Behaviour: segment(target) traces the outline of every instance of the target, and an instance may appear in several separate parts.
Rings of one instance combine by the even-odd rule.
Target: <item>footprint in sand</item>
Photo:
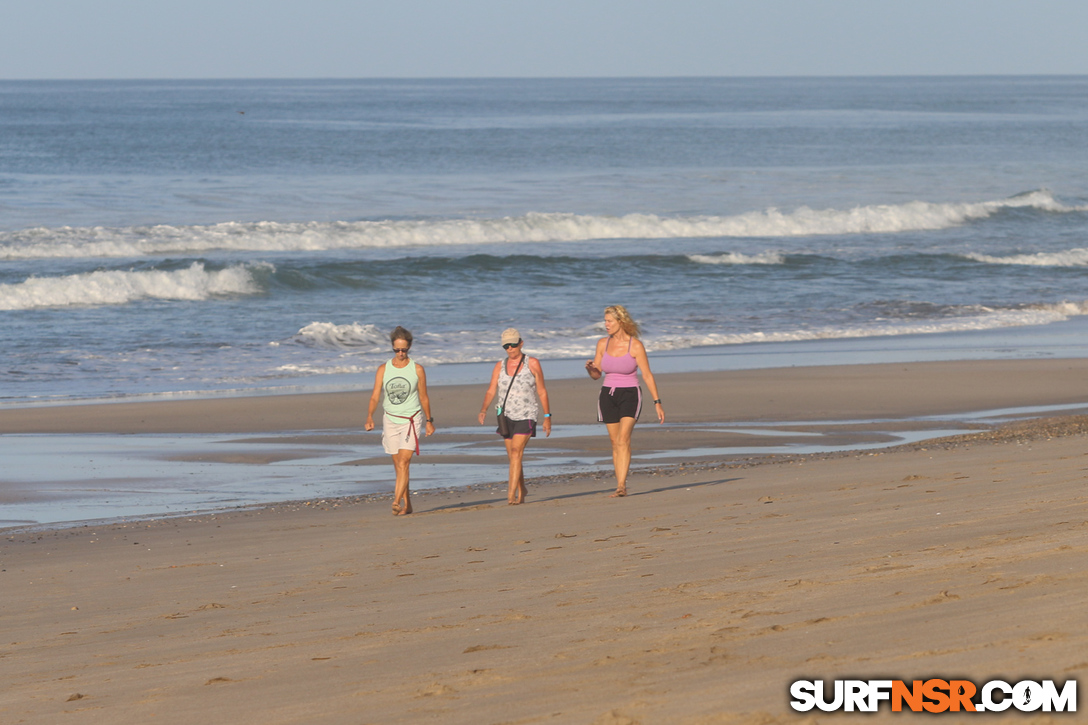
[[[417,697],[419,698],[440,696],[453,694],[457,692],[455,689],[447,685],[439,683],[433,683],[432,685],[419,691]]]

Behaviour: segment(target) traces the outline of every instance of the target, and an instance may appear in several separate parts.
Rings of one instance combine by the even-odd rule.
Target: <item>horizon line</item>
[[[923,78],[940,79],[963,78],[1065,78],[1088,77],[1088,73],[887,73],[883,74],[772,74],[720,75],[698,74],[626,75],[513,75],[475,76],[443,75],[365,76],[148,76],[35,77],[0,78],[0,82],[95,82],[118,81],[143,82],[168,81],[412,81],[446,81],[585,80],[682,80],[711,79],[751,80],[828,79],[900,79]]]

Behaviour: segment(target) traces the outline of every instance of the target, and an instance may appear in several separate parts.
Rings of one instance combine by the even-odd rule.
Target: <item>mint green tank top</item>
[[[419,381],[415,363],[410,358],[408,364],[403,368],[395,368],[392,360],[387,361],[385,365],[382,385],[383,389],[383,406],[386,413],[399,416],[409,417],[419,412],[421,408],[418,390]]]

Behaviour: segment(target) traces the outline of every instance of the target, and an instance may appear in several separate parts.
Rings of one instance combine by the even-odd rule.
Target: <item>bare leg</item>
[[[520,479],[519,490],[519,494],[515,502],[517,504],[525,503],[524,502],[527,496],[527,489],[523,472]]]
[[[635,422],[634,417],[624,417],[617,423],[606,424],[611,439],[613,460],[617,485],[616,491],[610,497],[622,497],[626,495],[626,482],[630,465],[631,455],[631,438]]]
[[[508,505],[517,505],[524,502],[527,492],[525,484],[523,469],[523,455],[530,436],[526,435],[517,435],[505,440],[509,461]]]
[[[409,468],[413,452],[411,449],[401,449],[392,457],[396,475],[393,509],[395,515],[406,515],[412,513],[409,488]]]

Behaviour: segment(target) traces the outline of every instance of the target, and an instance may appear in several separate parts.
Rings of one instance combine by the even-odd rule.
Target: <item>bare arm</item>
[[[544,415],[542,425],[545,431],[546,437],[550,436],[552,422],[549,399],[546,389],[543,371],[540,362],[534,358],[529,358],[528,365],[536,380],[537,392],[542,408]]]
[[[418,390],[421,407],[424,413],[426,422],[425,427],[425,435],[429,436],[433,434],[435,430],[433,419],[431,414],[429,398],[427,391],[425,372],[423,367],[417,363],[416,368],[418,379]]]
[[[495,398],[501,366],[505,363],[502,360],[495,365],[489,386],[486,392],[478,419],[481,425],[485,423],[487,409],[494,398]]]
[[[608,338],[601,338],[596,345],[596,350],[594,360],[586,362],[586,369],[591,378],[595,380],[600,379],[602,372],[600,368],[604,352],[607,346]]]
[[[372,394],[369,399],[367,416],[364,428],[367,432],[374,429],[374,425],[373,416],[381,397],[381,391],[384,374],[385,364],[383,363],[377,370]]]
[[[659,402],[660,398],[654,377],[651,371],[644,345],[638,340],[634,340],[631,347],[631,353],[635,358],[643,379],[655,402],[655,409],[660,423],[664,423],[665,419],[665,415],[662,404]]]

